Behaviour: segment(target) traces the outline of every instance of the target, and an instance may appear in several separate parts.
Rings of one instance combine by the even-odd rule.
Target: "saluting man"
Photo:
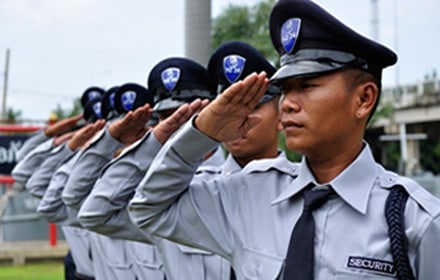
[[[440,202],[413,181],[386,170],[374,160],[369,145],[363,139],[365,127],[377,104],[381,87],[381,73],[384,68],[396,63],[397,55],[388,48],[353,31],[316,4],[307,0],[279,0],[271,10],[270,27],[272,42],[281,56],[281,66],[271,80],[282,87],[281,116],[288,148],[301,153],[303,157],[301,163],[288,166],[278,166],[266,161],[250,163],[242,172],[227,178],[191,182],[192,175],[204,154],[223,142],[238,138],[261,121],[261,116],[251,113],[269,84],[265,73],[251,75],[243,81],[233,85],[209,105],[168,143],[137,189],[128,211],[141,230],[216,252],[230,260],[239,279],[436,279],[440,273],[440,267],[431,264],[440,254]],[[403,215],[399,221],[400,210],[390,215],[390,209],[401,209]],[[397,225],[398,231],[387,232]]]

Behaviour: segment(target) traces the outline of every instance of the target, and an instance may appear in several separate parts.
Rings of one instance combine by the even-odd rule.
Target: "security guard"
[[[78,115],[72,117],[61,120],[42,129],[33,134],[29,139],[27,139],[23,145],[17,153],[17,161],[21,161],[26,155],[39,145],[44,142],[54,137],[59,136],[68,132],[75,128],[77,126],[77,122],[82,119],[82,115]]]
[[[285,157],[284,153],[278,151],[278,143],[279,133],[282,129],[279,115],[278,106],[280,91],[278,87],[269,87],[258,103],[253,113],[264,115],[263,121],[248,132],[242,137],[229,142],[223,143],[226,149],[229,153],[227,160],[227,164],[237,165],[241,168],[247,165],[250,161],[258,159],[267,158]],[[272,76],[276,70],[263,55],[258,52],[255,48],[245,42],[237,41],[230,41],[222,44],[217,48],[210,58],[208,65],[209,74],[219,94],[226,90],[231,84],[243,79],[251,73],[265,71],[268,76]],[[226,175],[229,168],[223,168],[222,173]]]
[[[151,113],[150,107],[153,99],[146,88],[140,85],[132,83],[128,83],[120,86],[115,94],[115,108],[119,112],[135,111],[127,113],[122,119],[113,118],[108,122],[117,123],[126,126],[132,135],[119,135],[116,137],[122,141],[110,139],[106,136],[108,133],[106,129],[102,130],[82,153],[77,160],[66,183],[61,195],[67,214],[74,213],[74,217],[69,216],[68,218],[73,226],[80,226],[77,222],[77,212],[82,202],[87,196],[96,180],[103,166],[113,158],[115,151],[127,144],[135,141],[146,132],[145,123],[143,121],[141,126],[134,127],[127,124],[130,120],[135,119],[139,116],[146,116],[147,120]],[[89,232],[89,238],[91,241],[91,254],[93,258],[94,273],[96,279],[135,279],[134,273],[131,269],[132,263],[129,257],[129,253],[124,246],[124,241],[109,238],[105,236],[97,234],[93,232]],[[123,104],[127,110],[117,107],[117,96],[124,99]],[[104,149],[105,153],[99,153],[100,149]],[[94,99],[86,104],[88,104],[97,99]],[[115,251],[119,252],[116,256]]]
[[[49,125],[35,134],[29,139],[24,144],[17,154],[20,163],[16,165],[13,171],[13,175],[19,184],[23,184],[30,193],[37,197],[42,198],[46,191],[52,176],[61,163],[73,155],[72,145],[68,145],[65,141],[71,141],[75,131],[84,124],[83,114],[65,119]],[[65,275],[66,279],[71,279],[78,271],[84,275],[94,275],[89,270],[85,269],[81,260],[77,267],[71,260],[70,250],[65,260]],[[95,94],[90,94],[90,88],[86,89],[81,98],[85,101],[89,99],[100,95],[104,89],[94,87]],[[75,244],[69,233],[65,231],[66,239],[70,239],[69,245]],[[79,261],[76,248],[74,250],[75,258]]]
[[[158,63],[151,71],[148,78],[148,89],[154,93],[156,102],[154,109],[158,114],[161,121],[153,130],[142,139],[127,149],[116,159],[107,165],[92,191],[83,204],[78,216],[84,227],[110,236],[151,243],[157,246],[135,242],[128,243],[132,252],[136,255],[137,263],[143,265],[143,271],[138,271],[140,277],[148,278],[155,268],[162,268],[162,263],[168,279],[229,279],[229,266],[223,259],[208,252],[179,245],[159,238],[152,240],[150,236],[140,234],[129,219],[125,208],[135,189],[152,162],[156,154],[165,142],[180,126],[194,112],[202,105],[200,101],[193,105],[192,101],[198,98],[206,99],[213,99],[215,95],[211,89],[207,70],[202,66],[189,59],[181,58],[167,58]],[[212,171],[216,172],[224,161],[222,151],[218,150],[203,163],[204,172]],[[157,247],[161,258],[155,250],[150,250]],[[157,269],[155,279],[159,277]],[[109,130],[114,128],[110,125]]]
[[[125,135],[108,135],[112,133],[105,129],[95,138],[87,149],[86,149],[76,165],[63,191],[62,198],[65,204],[69,207],[79,210],[81,204],[86,197],[98,177],[102,167],[106,164],[113,158],[113,154],[116,150],[134,142],[139,139],[145,134],[147,130],[142,124],[140,127],[133,127],[136,131],[125,132]],[[141,110],[125,115],[126,122],[135,114],[145,115],[148,119],[152,112],[151,109],[153,102],[153,98],[146,88],[138,84],[130,83],[120,87],[116,93],[123,101],[121,106],[124,108],[120,108],[118,101],[115,101],[115,106],[118,111],[123,112],[125,108],[125,112],[131,111],[143,105],[148,106]],[[106,153],[100,153],[101,149]],[[90,156],[91,160],[87,160]]]
[[[57,150],[53,151],[56,147],[60,146],[72,137],[74,133],[68,133],[83,125],[83,119],[90,119],[89,123],[101,117],[95,115],[95,108],[97,113],[101,114],[100,109],[100,104],[94,105],[104,92],[104,89],[97,87],[88,87],[83,93],[80,100],[84,110],[84,114],[65,119],[47,127],[34,134],[31,138],[27,140],[17,154],[18,163],[14,168],[11,173],[17,183],[25,185],[36,169],[39,168],[48,155],[53,152],[59,152],[61,148]]]
[[[281,164],[264,161],[250,163],[243,171],[228,178],[219,178],[209,181],[190,181],[202,155],[221,142],[236,138],[261,121],[260,117],[250,114],[268,85],[265,73],[251,75],[242,82],[234,84],[207,107],[169,142],[137,189],[129,207],[129,212],[134,222],[143,230],[221,254],[231,261],[240,279],[404,279],[397,270],[384,211],[387,198],[397,184],[409,195],[401,224],[406,237],[408,264],[416,279],[436,279],[440,273],[440,267],[431,264],[440,255],[440,202],[412,180],[388,171],[374,161],[369,145],[363,139],[365,126],[378,101],[382,69],[396,63],[397,57],[391,50],[354,32],[313,2],[306,0],[279,0],[273,7],[270,20],[271,38],[278,52],[282,55],[281,67],[271,79],[282,87],[283,93],[281,102],[282,120],[288,148],[304,154],[300,164]]]
[[[81,153],[79,147],[85,145],[88,140],[105,125],[103,121],[99,121],[96,123],[87,125],[74,133],[76,134],[70,139],[62,150],[56,153],[53,152],[43,163],[39,169],[31,177],[26,186],[31,193],[42,197],[37,209],[38,213],[48,220],[48,222],[55,223],[61,226],[65,237],[70,247],[70,252],[75,264],[75,277],[82,279],[94,279],[94,273],[93,265],[90,255],[90,244],[89,233],[79,228],[75,228],[65,225],[71,223],[68,217],[76,217],[76,213],[69,211],[61,201],[61,192],[69,176],[73,166]]]

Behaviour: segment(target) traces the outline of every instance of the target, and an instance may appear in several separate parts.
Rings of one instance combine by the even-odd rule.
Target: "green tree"
[[[393,105],[390,103],[379,103],[377,110],[376,110],[371,119],[369,123],[370,126],[374,124],[379,120],[382,118],[390,118],[393,114],[395,110]]]
[[[272,44],[269,32],[269,17],[271,9],[276,0],[263,0],[253,6],[245,6],[229,4],[229,6],[217,17],[213,20],[212,35],[212,48],[215,49],[224,42],[234,40],[239,40],[247,43],[251,45],[261,52],[265,57],[276,65],[280,59]]]
[[[213,20],[212,37],[212,48],[215,49],[224,42],[233,40],[237,40],[245,42],[257,49],[264,56],[275,65],[278,65],[279,56],[272,44],[269,31],[269,17],[271,9],[276,0],[263,0],[253,6],[230,5],[217,17]],[[300,155],[289,150],[286,146],[284,133],[280,133],[279,148],[285,151],[288,158],[293,161],[299,161]]]
[[[278,142],[278,147],[285,152],[287,157],[289,160],[297,162],[298,161],[301,159],[301,155],[288,149],[286,145],[285,138],[285,134],[282,132],[280,135]]]
[[[9,107],[6,112],[6,123],[14,124],[20,120],[21,120],[22,116],[22,111],[20,110],[14,110],[13,108]]]
[[[58,104],[57,105],[57,106],[52,112],[56,114],[58,117],[58,119],[62,119],[78,115],[79,114],[82,112],[82,106],[79,98],[78,98],[74,100],[73,105],[71,108],[66,109],[60,106],[62,105]]]
[[[421,164],[424,170],[426,170],[430,171],[435,174],[439,174],[440,172],[440,140],[436,139],[430,139],[428,140],[422,141],[420,145],[420,155],[421,153],[420,160]]]

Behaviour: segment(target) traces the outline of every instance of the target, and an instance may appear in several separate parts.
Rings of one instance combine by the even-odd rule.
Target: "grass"
[[[3,280],[60,280],[64,279],[64,267],[62,262],[46,262],[42,263],[27,264],[23,266],[19,266],[5,265],[0,266],[0,279]]]

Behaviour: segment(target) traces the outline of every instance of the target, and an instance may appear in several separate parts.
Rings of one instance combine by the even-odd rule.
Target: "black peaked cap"
[[[133,111],[142,106],[148,103],[152,109],[154,106],[154,98],[150,91],[145,87],[141,85],[134,83],[127,83],[122,85],[121,85],[115,94],[115,106],[116,110],[120,113],[126,113],[130,111]]]
[[[365,37],[354,31],[341,22],[320,6],[309,0],[279,0],[272,9],[270,17],[270,32],[272,43],[281,56],[281,66],[271,80],[279,80],[295,76],[320,74],[348,67],[358,68],[370,73],[380,81],[382,69],[397,63],[397,55],[387,47]]]

